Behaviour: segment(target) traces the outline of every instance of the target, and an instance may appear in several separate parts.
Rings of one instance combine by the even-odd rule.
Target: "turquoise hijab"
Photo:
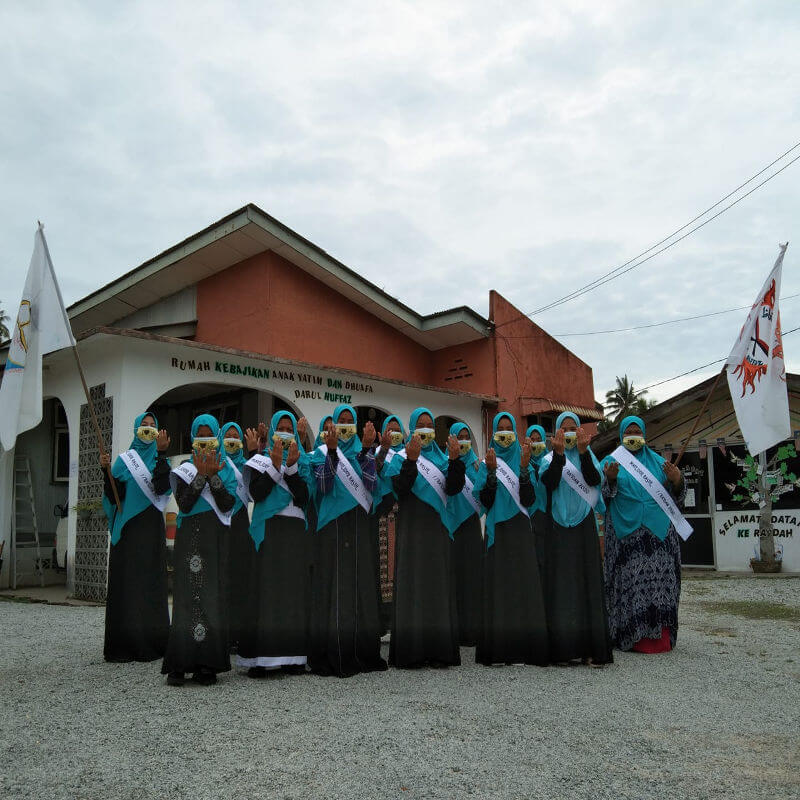
[[[289,505],[293,498],[292,494],[281,486],[275,484],[265,499],[254,505],[249,531],[257,551],[265,538],[265,522]],[[284,416],[290,419],[300,455],[297,464],[299,476],[305,480],[310,490],[312,486],[310,463],[309,457],[304,450],[297,435],[297,420],[291,412],[283,410],[277,412],[272,416],[268,434],[268,443],[271,443],[279,422]],[[284,448],[282,458],[284,465],[288,456],[288,449]],[[269,454],[265,457],[270,458]]]
[[[221,470],[217,474],[227,492],[236,499],[237,480],[228,458],[223,449],[220,455]],[[211,436],[218,438],[220,429],[217,420],[211,414],[202,414],[195,418],[191,427],[191,437],[193,441],[200,427],[205,426],[209,427],[211,431]],[[214,510],[203,497],[198,497],[192,509],[186,513],[181,511],[177,516],[176,526],[180,529],[183,518]],[[193,450],[189,461],[194,464],[195,455]]]
[[[517,504],[508,490],[502,482],[498,480],[494,504],[488,511],[486,517],[487,548],[494,544],[495,527],[497,523],[506,521],[521,513]],[[492,440],[491,445],[495,451],[497,458],[502,459],[510,470],[519,478],[520,472],[520,464],[522,449],[518,439],[514,443],[508,446],[502,446]],[[488,469],[484,460],[481,464],[472,494],[480,501],[480,492],[486,486],[488,475]],[[500,420],[505,417],[511,421],[513,430],[516,434],[516,421],[512,415],[506,412],[500,412],[494,418],[492,426],[492,434],[497,433]],[[535,484],[535,479],[529,463],[528,470],[531,480]]]
[[[324,430],[325,424],[328,420],[332,420],[332,415],[327,415],[321,419],[318,428],[318,434],[314,444],[315,449],[325,443],[324,436]]]
[[[454,533],[467,519],[476,514],[475,510],[463,494],[463,493],[447,497],[447,526],[451,539],[454,539]],[[465,465],[466,473],[471,480],[476,479],[476,471],[473,466],[479,460],[472,447],[466,454],[459,456],[459,460]],[[462,431],[466,430],[471,433],[469,428],[465,423],[459,422],[451,425],[449,433],[457,438]]]
[[[609,503],[608,512],[612,519],[616,536],[621,539],[644,527],[662,541],[666,538],[671,522],[667,516],[644,488],[623,468],[619,468],[617,480],[617,493]],[[663,467],[665,460],[646,445],[642,449],[630,454],[635,458],[659,480],[663,483]],[[628,427],[632,424],[638,424],[645,436],[645,424],[639,416],[628,416],[621,421],[618,437],[622,440]],[[610,454],[601,464],[616,463]]]
[[[120,457],[117,457],[112,468],[112,475],[115,480],[126,482],[125,498],[122,502],[121,512],[117,514],[117,508],[114,502],[103,495],[102,502],[109,524],[111,533],[111,546],[116,545],[120,540],[123,528],[128,521],[139,514],[152,504],[138,486]],[[147,443],[142,441],[136,436],[136,432],[145,417],[150,416],[154,419],[153,427],[159,428],[156,416],[149,411],[136,417],[133,428],[134,436],[129,449],[136,451],[151,474],[151,476],[157,460],[157,441]],[[169,489],[167,494],[172,493]]]
[[[387,468],[385,465],[378,477],[373,500],[373,512],[376,511],[378,506],[387,495],[394,492],[391,478],[387,477]],[[389,423],[393,421],[397,422],[403,435],[404,440],[408,437],[404,426],[401,419],[395,415],[389,415],[385,419],[381,428],[381,436],[385,433]],[[388,449],[396,453],[401,451],[405,446],[404,441],[399,444],[392,446]]]
[[[326,494],[321,495],[317,494],[318,516],[317,529],[319,530],[329,523],[358,505],[357,501],[344,485],[337,475],[334,481],[333,489]],[[358,476],[362,477],[362,470],[356,456],[362,451],[362,443],[357,434],[346,442],[340,440],[338,447]],[[338,424],[341,414],[346,410],[351,412],[354,424],[358,424],[356,410],[350,405],[339,405],[334,410],[332,417],[334,424]],[[321,449],[316,449],[311,456],[311,462],[312,468],[322,465],[327,457]]]
[[[448,525],[446,505],[442,502],[439,496],[422,475],[418,474],[411,491],[421,500],[438,512],[444,525]],[[428,445],[422,448],[421,454],[446,475],[449,462],[448,456],[441,450],[434,440]],[[411,436],[417,426],[418,418],[424,414],[428,414],[435,425],[435,417],[427,408],[421,407],[414,410],[411,415],[409,425],[409,431]],[[401,468],[405,458],[396,457],[384,469],[387,478],[392,478],[400,473]]]
[[[580,524],[593,509],[562,479],[552,495],[552,503],[551,510],[554,521],[562,527],[574,527]],[[563,450],[565,456],[580,472],[580,457],[577,446]],[[563,412],[556,420],[556,431],[560,429],[564,420],[568,418],[573,419],[579,427],[580,419],[573,412]],[[602,472],[599,462],[589,447],[588,452],[595,467],[602,477]],[[605,510],[605,505],[601,493],[595,510],[601,512]],[[540,480],[552,463],[552,461],[543,467],[539,476]]]
[[[220,452],[225,453],[229,463],[233,463],[240,473],[243,471],[246,460],[243,453],[243,448],[238,450],[234,457],[227,453],[224,449],[223,441],[228,430],[234,429],[239,433],[239,437],[244,447],[244,438],[243,433],[239,425],[233,422],[229,422],[222,426],[218,437]],[[237,491],[233,511],[235,515],[244,505]]]
[[[536,483],[536,501],[533,507],[530,509],[532,514],[537,511],[545,511],[547,498],[545,486],[538,480]],[[538,476],[541,471],[542,462],[547,453],[547,448],[538,456],[531,455],[532,473]],[[534,424],[528,427],[525,437],[530,438],[533,432],[538,432],[540,436],[541,442],[546,443],[546,433],[543,426]]]

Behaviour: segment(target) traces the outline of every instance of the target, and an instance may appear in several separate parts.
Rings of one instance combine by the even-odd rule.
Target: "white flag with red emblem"
[[[779,310],[782,263],[788,243],[781,246],[777,260],[748,315],[740,334],[726,362],[728,384],[738,424],[750,452],[753,456],[790,437],[791,429]]]

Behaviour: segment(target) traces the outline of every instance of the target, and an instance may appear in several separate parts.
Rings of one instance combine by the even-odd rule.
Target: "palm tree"
[[[616,386],[607,392],[605,405],[608,411],[607,418],[615,422],[632,413],[639,414],[656,404],[644,398],[647,390],[636,390],[625,374],[622,378],[616,376]]]
[[[0,342],[2,342],[11,337],[8,327],[5,323],[11,319],[9,317],[2,308],[0,308]]]

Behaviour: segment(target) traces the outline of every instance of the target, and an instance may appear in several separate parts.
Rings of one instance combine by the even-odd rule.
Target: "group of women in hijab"
[[[661,479],[678,503],[685,491],[679,471],[644,445],[644,423],[638,418],[626,418],[620,431],[623,446],[600,465],[589,447],[590,437],[573,413],[560,415],[549,453],[544,429],[534,424],[520,440],[513,416],[503,411],[493,419],[491,443],[482,461],[472,448],[472,433],[463,422],[452,425],[444,451],[436,444],[435,416],[425,407],[411,413],[408,433],[398,416],[387,416],[379,434],[369,421],[359,434],[355,408],[343,404],[322,420],[311,453],[303,448],[307,422],[284,410],[274,414],[270,424],[246,431],[204,413],[192,422],[192,457],[171,471],[165,457],[170,438],[150,412],[136,418],[131,448],[116,459],[112,468],[120,506],[106,477],[105,505],[112,533],[104,656],[111,661],[163,659],[162,671],[171,685],[182,685],[190,672],[199,684],[215,683],[217,674],[230,669],[230,652],[252,678],[275,671],[343,676],[388,668],[381,654],[382,625],[378,562],[378,517],[395,510],[395,565],[389,664],[397,668],[446,667],[460,664],[460,646],[474,646],[480,664],[610,663],[612,646],[654,653],[675,645],[680,560],[671,519],[631,475],[631,459]],[[172,624],[168,615],[163,511],[171,491],[179,508],[174,553]],[[607,502],[605,588],[595,513],[605,511]],[[642,561],[647,561],[649,586],[642,587]]]

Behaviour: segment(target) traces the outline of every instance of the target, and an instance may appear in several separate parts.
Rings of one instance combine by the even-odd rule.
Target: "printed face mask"
[[[396,446],[400,445],[403,441],[403,433],[400,431],[391,431],[390,436],[391,446]]]
[[[512,431],[499,431],[494,434],[493,438],[496,443],[503,447],[507,447],[513,444],[516,440],[516,434]]]
[[[290,432],[276,431],[272,438],[274,443],[280,443],[284,449],[288,449],[295,440],[294,434]]]
[[[351,423],[336,424],[337,437],[344,441],[348,441],[356,435],[357,428],[355,424]]]
[[[470,451],[472,446],[471,441],[467,440],[459,440],[459,447],[460,455],[466,455]]]
[[[541,455],[546,449],[546,444],[540,441],[538,442],[531,442],[531,451],[532,455],[537,456]]]
[[[202,453],[209,453],[217,450],[219,445],[218,439],[215,437],[196,437],[192,443],[192,447],[195,452]]]
[[[427,446],[433,442],[435,438],[435,430],[432,428],[418,428],[414,430],[414,434],[419,436],[423,447]]]
[[[640,435],[623,436],[623,444],[630,452],[635,452],[641,449],[645,444],[645,438]]]
[[[577,432],[575,431],[564,432],[565,446],[569,449],[573,448],[577,442]]]
[[[233,438],[224,438],[223,441],[223,445],[226,452],[230,454],[234,454],[241,450],[243,446],[241,439]]]
[[[136,436],[143,442],[149,443],[155,441],[158,435],[158,431],[157,428],[150,426],[139,426],[136,431]]]

